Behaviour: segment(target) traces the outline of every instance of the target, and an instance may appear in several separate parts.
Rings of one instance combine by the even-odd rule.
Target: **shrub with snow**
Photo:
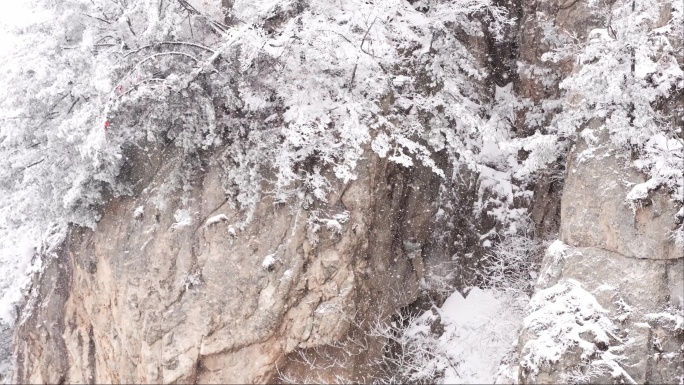
[[[479,274],[485,287],[491,288],[503,293],[507,293],[513,297],[530,296],[533,291],[535,282],[539,271],[541,259],[544,249],[544,244],[527,236],[514,234],[507,236],[493,247],[491,251],[484,256],[482,262],[482,268]]]
[[[521,351],[521,368],[527,376],[533,378],[547,366],[568,359],[566,355],[575,352],[579,353],[580,366],[569,373],[565,373],[567,380],[572,382],[585,381],[589,382],[592,376],[608,374],[617,381],[636,383],[620,365],[624,358],[621,354],[624,342],[617,334],[618,328],[608,316],[608,311],[599,304],[594,296],[583,288],[579,282],[570,279],[538,292],[531,299],[528,306],[528,314],[524,319],[524,327],[530,337]]]

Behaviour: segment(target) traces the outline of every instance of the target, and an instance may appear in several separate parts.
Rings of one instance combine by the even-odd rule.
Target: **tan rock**
[[[569,245],[583,247],[595,247],[615,252],[628,257],[652,259],[676,259],[684,257],[684,249],[673,241],[670,234],[676,229],[675,214],[678,209],[675,203],[666,192],[655,192],[650,199],[634,209],[624,200],[633,185],[646,181],[645,176],[630,167],[627,159],[619,158],[609,146],[603,145],[590,149],[584,141],[581,141],[568,159],[567,174],[561,207],[561,224],[560,239]]]
[[[678,209],[664,192],[656,192],[649,203],[633,211],[625,201],[630,185],[643,182],[644,177],[628,166],[626,160],[619,158],[607,143],[591,148],[581,140],[568,157],[567,172],[561,205],[560,240],[569,245],[562,256],[550,252],[544,259],[536,291],[570,280],[578,281],[608,311],[607,316],[619,326],[610,347],[621,346],[621,366],[636,383],[675,383],[684,371],[684,333],[670,317],[681,317],[684,304],[684,251],[668,236],[675,227],[674,218]],[[566,351],[558,362],[548,363],[536,374],[521,368],[519,382],[524,383],[562,383],[571,371],[586,370],[587,361],[581,357],[582,351],[577,347]],[[523,329],[519,343],[522,356],[527,354],[526,343],[535,337],[534,331]],[[594,383],[611,383],[615,380],[606,374],[598,374],[590,379]],[[656,314],[670,314],[663,317]]]
[[[241,214],[229,206],[221,190],[219,166],[210,166],[192,192],[188,205],[182,205],[180,195],[169,196],[165,210],[154,210],[154,190],[168,175],[170,167],[142,172],[141,182],[150,183],[136,197],[111,200],[96,231],[74,228],[60,252],[47,262],[46,272],[36,279],[36,306],[16,333],[17,368],[15,382],[126,383],[245,383],[274,381],[280,373],[298,374],[292,358],[341,341],[347,338],[353,325],[370,325],[370,320],[381,319],[416,300],[423,275],[421,250],[412,250],[410,257],[394,239],[415,239],[416,244],[425,244],[429,235],[429,221],[433,213],[429,201],[407,194],[413,181],[407,178],[440,178],[421,168],[412,173],[396,173],[396,166],[376,158],[363,167],[364,173],[324,209],[328,212],[350,211],[350,219],[339,234],[334,230],[320,230],[318,244],[311,244],[306,229],[308,211],[275,205],[266,198],[257,208],[252,223],[237,232]],[[374,369],[353,357],[343,367],[346,376],[361,378]],[[188,210],[190,221],[175,223],[174,214],[177,209]],[[134,219],[134,211],[142,205],[144,214]],[[267,255],[274,259],[267,267],[263,262]]]

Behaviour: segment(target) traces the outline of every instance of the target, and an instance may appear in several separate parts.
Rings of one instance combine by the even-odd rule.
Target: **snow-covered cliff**
[[[0,329],[0,381],[23,383],[242,383],[262,382],[677,383],[684,379],[684,50],[683,3],[660,0],[499,1],[481,0],[360,1],[298,0],[200,2],[160,0],[111,2],[70,0],[58,3],[35,0],[32,16],[8,31],[15,39],[0,64],[7,86],[0,91],[0,187],[5,197],[0,207]]]

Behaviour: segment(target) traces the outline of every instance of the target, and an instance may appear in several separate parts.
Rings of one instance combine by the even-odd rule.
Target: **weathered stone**
[[[632,169],[605,144],[590,148],[581,140],[568,157],[567,173],[561,205],[560,240],[570,246],[563,256],[549,254],[544,259],[536,290],[541,290],[569,280],[577,280],[608,312],[608,316],[618,324],[617,334],[621,340],[612,342],[622,347],[622,368],[638,383],[675,383],[684,371],[684,336],[680,328],[652,315],[666,312],[674,316],[681,315],[684,304],[684,251],[668,236],[675,227],[674,218],[678,209],[664,192],[655,192],[650,203],[633,210],[624,202],[630,186],[644,181],[644,177]],[[568,373],[586,365],[579,349],[569,349],[558,362],[547,364],[539,373],[529,373],[521,368],[519,382],[524,383],[557,383],[565,381]],[[525,344],[534,337],[531,331],[523,329],[519,343],[522,355],[526,355]],[[611,383],[615,380],[606,374],[591,377],[592,383]]]
[[[677,209],[675,202],[664,192],[655,192],[648,201],[633,209],[626,203],[625,198],[633,185],[645,181],[645,176],[629,167],[628,160],[619,158],[607,144],[590,149],[584,141],[580,141],[568,160],[567,174],[561,207],[561,222],[560,239],[569,245],[584,247],[595,247],[615,252],[629,257],[653,259],[676,259],[684,257],[684,249],[673,241],[671,234],[676,227],[675,216]]]
[[[584,289],[593,294],[620,328],[616,332],[622,339],[623,368],[638,383],[675,383],[684,371],[684,335],[675,329],[665,327],[651,316],[666,311],[674,315],[681,312],[684,301],[684,292],[681,279],[684,275],[684,259],[657,260],[633,258],[595,247],[568,248],[561,262],[549,254],[541,271],[552,273],[541,277],[538,291],[570,279],[580,282]],[[540,372],[533,375],[521,371],[521,383],[559,383],[564,381],[564,375],[584,364],[579,350],[570,348],[559,362],[548,365]],[[532,336],[524,329],[520,344],[522,355],[526,354],[524,345]],[[608,376],[604,378],[591,378],[592,383],[613,383],[613,379]],[[656,339],[661,346],[659,352],[653,350]]]
[[[237,232],[241,214],[229,206],[220,187],[220,168],[211,165],[195,185],[188,205],[183,207],[180,197],[171,195],[164,211],[155,211],[153,190],[167,177],[171,169],[165,166],[140,170],[139,180],[148,183],[136,197],[111,200],[96,231],[74,228],[58,257],[46,260],[47,270],[37,281],[36,308],[22,325],[15,339],[19,368],[14,379],[18,382],[152,383],[176,383],[199,382],[244,383],[272,381],[279,372],[288,372],[289,353],[325,346],[347,338],[352,324],[369,324],[416,300],[424,272],[420,247],[405,251],[401,239],[410,239],[419,246],[430,243],[430,221],[434,214],[430,196],[436,194],[438,176],[424,169],[397,172],[398,167],[374,157],[362,169],[367,171],[340,194],[332,197],[326,212],[349,210],[351,219],[340,231],[321,229],[318,244],[312,244],[307,233],[307,210],[276,206],[266,198],[257,208],[252,222]],[[345,375],[360,378],[376,368],[352,361]],[[175,223],[173,212],[182,207],[192,214],[191,224]],[[221,213],[229,219],[208,226],[206,220]],[[267,269],[262,263],[268,254],[276,259]],[[133,214],[138,206],[144,206],[144,215],[135,219]],[[166,154],[165,162],[173,162],[173,154]],[[421,196],[410,192],[421,187]]]

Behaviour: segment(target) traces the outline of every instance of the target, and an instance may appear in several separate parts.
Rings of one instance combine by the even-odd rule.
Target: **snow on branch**
[[[629,374],[622,368],[621,363],[624,358],[621,354],[623,341],[617,334],[618,328],[608,316],[608,311],[599,304],[594,296],[583,288],[579,282],[570,279],[536,293],[529,302],[527,315],[524,320],[524,328],[530,335],[521,352],[521,368],[533,378],[548,365],[567,359],[566,355],[577,349],[580,355],[579,359],[587,365],[582,371],[568,374],[568,380],[577,380],[580,373],[610,373],[614,379],[636,384]]]

